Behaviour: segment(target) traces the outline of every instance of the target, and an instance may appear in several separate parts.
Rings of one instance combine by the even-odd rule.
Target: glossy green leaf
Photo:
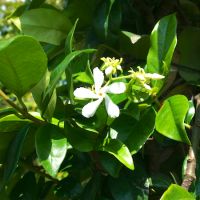
[[[6,159],[4,174],[3,179],[5,184],[6,184],[13,174],[17,166],[20,156],[22,148],[24,144],[25,139],[29,130],[29,125],[27,125],[23,127],[16,136],[10,145],[9,150],[8,148],[7,161]]]
[[[134,166],[132,157],[130,152],[126,145],[124,144],[119,140],[115,139],[110,139],[112,140],[107,141],[102,148],[102,150],[107,152],[113,155],[114,156],[123,164],[128,168],[132,170],[134,169]]]
[[[0,42],[0,80],[7,88],[11,90],[19,97],[23,96],[27,92],[37,84],[47,70],[47,58],[42,48],[38,42],[31,37],[27,36],[16,36],[16,37]]]
[[[56,85],[59,80],[61,76],[69,66],[69,65],[75,58],[83,53],[92,53],[96,50],[92,49],[87,49],[83,50],[77,51],[71,53],[67,55],[63,61],[53,70],[51,74],[49,86],[47,90],[46,94],[51,94],[56,86]]]
[[[177,42],[176,35],[176,25],[177,27],[176,16],[173,14],[162,18],[155,26],[152,32],[150,37],[151,45],[147,58],[147,68],[146,70],[151,73],[156,73],[161,74],[165,76],[167,76],[170,68],[170,65],[174,50]],[[159,80],[152,82],[153,86],[160,90],[164,83],[164,79],[160,80]]]
[[[61,129],[55,126],[49,124],[41,127],[37,130],[36,135],[36,141],[35,139],[36,149],[37,155],[41,164],[48,173],[52,176],[56,176],[56,175],[63,160],[65,156],[67,149],[67,140],[63,133]]]
[[[153,132],[154,131],[156,114],[155,110],[153,108],[149,108],[151,109],[148,109],[142,113],[139,121],[132,125],[131,132],[128,137],[125,143],[128,147],[131,153],[132,154],[133,154],[137,153],[139,149],[141,149],[150,136]]]
[[[190,123],[192,120],[195,114],[195,109],[194,104],[192,100],[190,100],[189,102],[188,100],[189,106],[189,108],[185,119],[185,123],[190,124]]]
[[[60,12],[56,10],[52,9],[43,8],[39,8],[37,9],[33,9],[25,12],[20,18],[21,25],[21,29],[24,34],[33,36],[34,37],[39,41],[48,43],[56,45],[59,45],[63,39],[65,39],[67,34],[71,28],[73,26],[72,25],[68,18]]]
[[[98,137],[97,133],[81,128],[75,124],[71,124],[68,122],[66,122],[65,125],[65,131],[69,142],[73,147],[82,152],[88,152],[94,150],[96,147],[97,137]]]
[[[172,184],[164,193],[161,198],[161,200],[170,200],[174,199],[175,200],[175,199],[180,200],[195,200],[195,197],[182,187],[178,185]]]
[[[171,139],[183,142],[190,144],[186,131],[185,132],[184,121],[185,117],[189,108],[189,106],[188,101],[186,97],[182,95],[175,95],[165,100],[161,108],[158,112],[156,119],[156,130],[161,134]]]
[[[13,114],[9,114],[11,115],[8,115],[4,117],[0,118],[0,132],[9,132],[16,131],[20,130],[23,126],[29,123],[30,123],[30,121],[26,119],[21,119],[15,115]]]

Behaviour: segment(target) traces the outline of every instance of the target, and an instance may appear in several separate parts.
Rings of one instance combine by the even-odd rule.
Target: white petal
[[[110,84],[112,85],[107,86],[106,92],[114,94],[120,94],[126,91],[126,87],[125,83],[121,82],[116,82],[114,83]]]
[[[102,71],[100,71],[98,67],[97,67],[93,69],[93,75],[94,79],[95,89],[96,93],[98,93],[104,81],[104,76]]]
[[[81,88],[77,88],[74,92],[74,96],[78,98],[84,99],[87,98],[92,98],[90,99],[96,98],[94,99],[99,98],[98,95],[97,95],[92,91],[86,88],[80,87]]]
[[[149,85],[144,83],[143,85],[147,90],[151,90],[152,89]]]
[[[146,77],[154,80],[157,80],[165,78],[165,76],[155,73],[152,74],[148,73],[147,72]]]
[[[106,68],[105,71],[106,76],[110,76],[108,75],[112,74],[113,67],[111,66],[110,66]]]
[[[108,114],[111,118],[115,118],[118,117],[120,112],[118,106],[112,102],[112,101],[106,94],[105,98],[105,102],[106,108]]]
[[[99,98],[98,100],[91,102],[85,105],[82,110],[82,115],[87,118],[89,118],[93,116],[94,116],[95,113],[99,106],[103,100],[103,98]]]
[[[122,69],[121,65],[119,65],[117,66],[117,70],[123,71],[122,70]]]

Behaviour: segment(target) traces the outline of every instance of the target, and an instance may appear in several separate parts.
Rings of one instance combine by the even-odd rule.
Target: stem
[[[184,123],[184,126],[189,129],[191,130],[192,128],[192,126],[188,124]]]
[[[133,77],[130,75],[126,75],[128,76],[123,76],[119,77],[111,78],[112,81],[125,79],[129,78],[129,79]]]
[[[197,154],[200,142],[200,133],[199,135],[200,129],[200,95],[199,93],[196,97],[195,95],[196,104],[196,108],[195,119],[194,124],[192,128],[192,135],[191,142],[192,144],[189,149],[187,163],[186,171],[184,175],[184,178],[182,182],[182,187],[184,187],[187,191],[190,187],[190,186],[192,183],[196,178],[195,169],[196,171],[196,162]]]
[[[20,113],[26,118],[38,124],[45,124],[46,122],[41,120],[37,118],[36,118],[30,114],[28,112],[26,108],[26,110],[21,108],[9,99],[9,98],[1,89],[0,91],[0,95],[5,102],[11,106],[17,111]]]

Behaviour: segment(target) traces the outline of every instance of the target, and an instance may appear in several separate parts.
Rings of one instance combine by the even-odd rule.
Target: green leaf
[[[189,108],[189,106],[188,101],[186,97],[182,95],[176,95],[171,97],[170,97],[164,101],[164,102],[156,117],[156,130],[161,134],[171,139],[183,142],[190,144],[186,131],[185,132],[184,121],[185,117]]]
[[[72,52],[73,48],[73,40],[74,34],[78,21],[78,19],[77,19],[74,24],[72,28],[68,34],[65,42],[65,53],[66,55]]]
[[[128,137],[125,143],[128,147],[131,153],[132,154],[133,154],[137,153],[139,149],[141,149],[150,136],[153,132],[154,131],[156,114],[155,110],[151,107],[151,108],[146,110],[141,116],[139,121],[137,123],[133,124],[133,127],[131,128],[131,132]]]
[[[16,36],[16,37],[0,42],[0,80],[7,88],[11,90],[19,97],[23,96],[27,92],[37,84],[47,70],[47,58],[41,46],[36,40],[31,37],[27,36]]]
[[[109,153],[113,155],[123,164],[128,168],[132,170],[134,169],[134,166],[132,157],[130,152],[126,145],[121,142],[120,140],[116,139],[112,139],[108,141],[107,141],[105,145],[103,146],[101,150]]]
[[[0,142],[0,164],[3,164],[5,161],[6,156],[7,158],[7,152],[8,152],[7,150],[10,144],[13,140],[16,135],[16,132],[0,132],[0,139],[1,137]]]
[[[177,42],[176,33],[176,28],[177,24],[175,15],[173,14],[162,18],[155,26],[151,34],[150,41],[151,39],[151,45],[147,58],[147,67],[146,71],[150,73],[156,73],[161,74],[165,76],[167,76],[170,68],[170,65],[174,50]],[[160,90],[164,83],[164,79],[160,80],[159,80],[152,82],[153,86]]]
[[[116,0],[110,0],[108,1],[103,1],[99,6],[96,14],[94,26],[96,33],[102,40],[105,40],[107,38],[109,29],[109,25],[110,15],[113,5],[115,1]]]
[[[24,143],[26,137],[29,130],[29,125],[27,125],[22,128],[16,136],[14,140],[12,142],[9,148],[7,156],[7,160],[5,164],[3,180],[4,184],[6,184],[13,174],[17,166]]]
[[[21,29],[24,34],[33,36],[34,37],[39,41],[48,43],[56,45],[60,45],[61,41],[66,38],[67,33],[68,33],[72,26],[71,22],[69,20],[65,15],[60,12],[56,10],[44,8],[40,8],[36,9],[33,9],[25,12],[20,18],[21,25]]]
[[[105,152],[98,152],[99,161],[102,166],[109,174],[110,175],[114,177],[118,177],[120,171],[122,167],[122,164],[111,155],[109,153]]]
[[[0,118],[0,132],[7,132],[18,131],[25,125],[29,123],[30,123],[30,121],[26,119],[21,119],[13,114],[9,114],[11,115],[8,115],[4,117]]]
[[[46,94],[51,94],[56,86],[56,85],[59,80],[61,76],[69,66],[70,63],[78,56],[83,53],[92,53],[96,50],[92,49],[84,49],[86,50],[81,50],[73,52],[67,55],[65,59],[53,70],[51,74],[49,86],[47,90]]]
[[[164,193],[161,198],[161,200],[170,200],[174,199],[175,200],[175,199],[180,200],[195,200],[195,197],[182,187],[178,185],[172,184]]]
[[[67,138],[69,141],[69,142],[73,147],[82,152],[87,152],[91,151],[95,149],[95,146],[97,141],[97,137],[98,137],[97,133],[90,131],[84,129],[79,127],[74,123],[75,124],[70,124],[69,122],[65,122],[65,129],[67,137]]]
[[[189,102],[188,100],[189,106],[189,108],[187,114],[185,118],[185,123],[190,124],[190,123],[193,118],[195,114],[195,109],[194,104],[192,100],[190,100]]]
[[[35,139],[36,147],[36,152],[40,162],[46,171],[52,176],[56,176],[56,175],[63,160],[65,156],[67,149],[67,141],[66,137],[62,133],[61,129],[53,125],[48,124],[39,128],[36,133],[36,141]]]

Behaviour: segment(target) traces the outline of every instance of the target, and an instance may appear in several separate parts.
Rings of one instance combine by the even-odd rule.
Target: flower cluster
[[[106,111],[111,118],[115,118],[119,116],[120,112],[119,107],[113,102],[109,96],[109,94],[121,94],[127,91],[126,84],[118,80],[130,79],[127,85],[136,86],[138,85],[144,89],[150,96],[153,89],[150,85],[151,80],[156,80],[163,79],[164,76],[154,73],[147,73],[139,66],[137,71],[130,70],[128,75],[124,76],[120,76],[116,77],[118,69],[122,72],[121,64],[123,59],[107,58],[100,58],[104,63],[101,68],[101,70],[97,67],[93,69],[93,73],[94,85],[90,88],[78,87],[74,92],[74,96],[79,99],[91,99],[92,101],[86,104],[82,109],[82,115],[87,118],[93,117],[95,113],[102,102],[105,102]],[[103,70],[108,78],[106,82],[105,79]],[[113,82],[118,81],[120,82]],[[112,76],[115,75],[115,77]]]
[[[122,69],[121,64],[123,60],[122,58],[118,59],[108,57],[106,58],[104,57],[100,59],[104,62],[104,63],[101,68],[101,70],[105,70],[106,77],[107,75],[108,77],[112,75],[115,75],[117,73],[117,69],[118,70],[122,72]]]

